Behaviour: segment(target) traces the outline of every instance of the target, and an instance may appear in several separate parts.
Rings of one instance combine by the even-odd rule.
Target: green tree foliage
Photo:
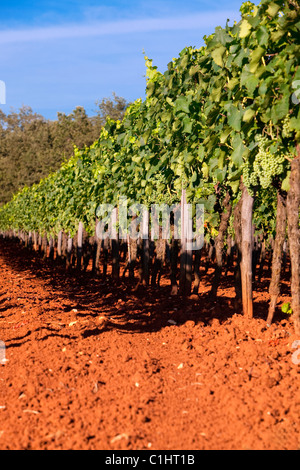
[[[97,118],[100,119],[100,123],[104,125],[108,117],[109,118],[115,120],[122,120],[124,116],[126,110],[129,104],[124,98],[117,96],[113,91],[113,98],[103,98],[101,101],[97,100],[96,103],[97,108],[96,110],[97,114]]]
[[[80,148],[91,145],[99,136],[108,115],[116,119],[122,118],[128,103],[124,99],[113,94],[113,99],[105,98],[96,103],[97,107],[95,116],[89,117],[83,107],[77,107],[68,115],[59,112],[55,121],[46,120],[43,116],[36,114],[29,106],[24,106],[18,111],[12,111],[7,115],[0,110],[0,205],[9,201],[14,193],[25,186],[31,186],[37,183],[51,172],[59,169],[60,165],[74,154],[74,145]]]

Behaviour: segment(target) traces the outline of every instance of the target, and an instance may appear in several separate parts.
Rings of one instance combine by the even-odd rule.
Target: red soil
[[[299,393],[300,365],[294,360],[292,344],[296,340],[291,319],[278,311],[273,326],[266,328],[268,294],[266,277],[255,293],[255,317],[251,321],[233,309],[232,272],[222,281],[217,302],[210,301],[208,295],[210,270],[203,278],[199,295],[186,300],[170,296],[167,281],[163,279],[161,288],[135,292],[125,283],[117,287],[89,274],[65,274],[63,269],[42,260],[14,243],[0,240],[0,340],[5,343],[7,363],[0,365],[0,449],[60,449],[147,450],[280,449],[292,450],[300,448],[300,400]],[[284,280],[279,305],[289,299],[289,282]]]

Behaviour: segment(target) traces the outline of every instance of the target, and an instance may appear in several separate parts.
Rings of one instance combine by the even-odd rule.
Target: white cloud
[[[199,30],[204,27],[210,27],[214,28],[216,25],[225,26],[226,20],[230,19],[231,24],[235,20],[239,20],[239,14],[235,11],[222,11],[224,12],[205,13],[173,18],[157,18],[143,19],[123,20],[111,22],[97,22],[86,24],[72,24],[61,26],[55,26],[39,28],[11,30],[0,31],[0,44],[18,43],[44,41],[56,39],[63,39],[92,37],[114,35],[121,35],[133,33],[142,33],[160,31]]]

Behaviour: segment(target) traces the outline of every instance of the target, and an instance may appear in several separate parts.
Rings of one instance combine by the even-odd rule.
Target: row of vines
[[[254,256],[264,257],[264,248],[271,246],[272,266],[268,323],[272,321],[279,294],[281,264],[288,246],[291,268],[291,303],[296,333],[300,333],[300,244],[299,221],[300,185],[300,105],[298,100],[300,88],[300,4],[298,0],[262,0],[258,6],[246,1],[241,7],[240,22],[216,28],[213,34],[204,38],[205,45],[199,48],[187,47],[168,64],[166,72],[161,73],[146,56],[147,79],[145,100],[139,99],[129,106],[122,121],[108,120],[98,139],[90,148],[74,149],[74,155],[63,164],[60,169],[30,188],[26,187],[17,193],[10,202],[0,208],[0,229],[3,236],[16,236],[37,246],[48,242],[50,257],[54,249],[70,263],[72,247],[76,246],[79,267],[83,256],[89,254],[93,259],[93,270],[97,271],[101,249],[106,260],[110,249],[115,279],[119,277],[119,260],[121,253],[128,252],[128,265],[131,270],[137,261],[137,252],[141,249],[141,279],[144,284],[149,284],[149,262],[152,243],[142,238],[136,243],[116,237],[110,241],[100,240],[95,235],[97,208],[104,203],[116,207],[123,196],[129,204],[138,203],[150,208],[152,204],[173,204],[181,202],[204,205],[205,249],[213,246],[215,255],[215,272],[212,284],[212,295],[216,296],[224,261],[224,253],[235,249],[241,282],[237,286],[237,298],[241,297],[244,314],[250,317],[254,314],[252,296]],[[184,239],[176,240],[172,237],[167,243],[155,240],[156,261],[151,268],[155,279],[167,254],[170,262],[172,292],[177,293],[177,257],[181,259],[180,291],[190,294],[193,275],[198,289],[200,250],[188,251]]]

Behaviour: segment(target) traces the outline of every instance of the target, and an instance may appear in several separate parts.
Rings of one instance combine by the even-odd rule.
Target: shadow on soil
[[[200,270],[201,278],[200,290],[199,294],[186,298],[171,295],[169,281],[165,272],[161,279],[161,287],[138,287],[127,278],[118,284],[114,284],[109,276],[104,280],[101,275],[95,276],[89,271],[85,272],[78,272],[75,268],[68,272],[58,261],[45,260],[39,253],[31,251],[14,241],[0,239],[0,255],[3,261],[15,272],[33,284],[35,279],[41,280],[44,286],[43,293],[43,298],[39,299],[43,306],[43,310],[47,312],[47,303],[56,301],[60,309],[66,312],[76,309],[78,318],[95,320],[101,314],[109,317],[105,330],[114,328],[123,333],[157,331],[172,324],[184,323],[190,320],[207,325],[216,318],[221,324],[236,313],[241,314],[241,307],[236,305],[234,295],[234,277],[232,271],[222,277],[220,285],[220,295],[215,299],[211,299],[209,293],[211,276],[213,272],[213,265],[205,274],[204,269]],[[265,300],[255,302],[255,318],[266,319],[268,310],[268,294]],[[255,292],[268,292],[269,276],[266,271],[264,276],[258,285],[254,285]],[[91,328],[87,327],[81,334],[84,338],[100,334],[104,330],[97,327]],[[287,271],[283,276],[286,282],[282,284],[282,294],[290,295]],[[285,317],[278,307],[274,317],[274,324]],[[62,336],[57,330],[52,331],[47,327],[48,335],[38,338],[43,340],[52,335]],[[33,333],[38,337],[38,329]],[[10,344],[17,347],[19,343]],[[26,293],[29,298],[31,293]]]

